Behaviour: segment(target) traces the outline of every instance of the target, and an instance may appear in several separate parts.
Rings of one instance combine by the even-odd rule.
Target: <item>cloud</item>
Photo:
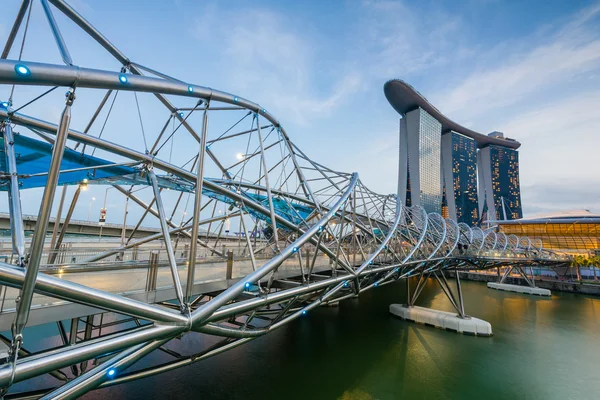
[[[397,1],[373,0],[367,0],[362,3],[364,13],[357,40],[360,44],[365,60],[371,60],[367,68],[370,75],[374,78],[387,80],[391,77],[409,77],[413,74],[420,74],[433,67],[443,65],[451,59],[455,60],[468,54],[469,50],[461,45],[458,33],[461,26],[461,19],[458,15],[446,13],[439,8],[432,8],[427,10],[427,18],[423,18],[423,11],[417,9],[414,4]]]
[[[597,157],[597,148],[599,141],[600,114],[596,111],[600,100],[600,91],[588,91],[543,105],[508,119],[501,129],[522,141],[524,145],[520,150],[521,191],[526,212],[543,211],[559,211],[593,207],[594,199],[600,197],[600,177],[594,164]]]
[[[573,210],[583,210],[587,209],[597,213],[600,211],[600,194],[596,188],[583,181],[577,182],[569,182],[538,184],[523,187],[524,191],[523,203],[525,206],[525,212],[529,215],[536,213],[549,212],[561,212]]]
[[[456,86],[433,96],[442,111],[449,114],[463,114],[468,113],[470,117],[482,115],[491,110],[516,104],[525,100],[530,100],[531,96],[542,90],[579,79],[582,74],[600,68],[600,35],[594,22],[600,13],[600,5],[596,5],[578,13],[562,28],[550,35],[548,39],[530,49],[519,51],[525,41],[521,38],[519,43],[502,43],[494,47],[490,53],[478,56],[479,60],[493,59],[491,66],[481,67]],[[516,48],[517,52],[510,52],[511,48]]]
[[[448,84],[439,87],[433,95],[428,96],[442,112],[475,129],[484,126],[484,132],[496,129],[520,141],[520,175],[522,199],[525,213],[560,211],[593,207],[595,201],[600,195],[600,178],[594,165],[599,139],[600,115],[598,108],[600,97],[600,34],[597,29],[600,12],[600,4],[596,4],[558,21],[553,21],[529,37],[520,37],[518,41],[503,41],[492,46],[491,50],[478,52],[473,72],[461,76],[455,73],[448,76]]]
[[[290,17],[268,10],[258,8],[229,10],[221,9],[214,3],[209,3],[200,16],[195,19],[194,34],[198,40],[205,40],[209,37],[217,41],[216,46],[220,58],[221,72],[226,75],[228,84],[238,93],[251,93],[254,101],[258,101],[281,118],[291,118],[295,123],[304,124],[308,119],[328,115],[343,103],[346,97],[361,89],[361,75],[355,71],[344,71],[330,84],[323,84],[323,79],[318,79],[316,71],[319,65],[319,52],[314,43],[319,39],[311,36],[308,30],[299,31]]]

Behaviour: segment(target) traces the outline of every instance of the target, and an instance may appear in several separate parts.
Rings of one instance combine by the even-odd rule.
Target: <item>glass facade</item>
[[[477,148],[475,140],[455,132],[451,132],[452,138],[452,167],[453,185],[457,222],[463,222],[470,226],[476,225],[479,219],[478,210],[477,185]]]
[[[510,220],[522,218],[522,209],[520,192],[518,152],[515,150],[499,146],[490,145],[490,155],[492,182],[492,188],[495,207],[498,214],[495,219],[505,219]],[[506,216],[503,215],[506,211]]]
[[[577,223],[547,223],[525,222],[521,224],[500,224],[500,231],[505,233],[506,235],[515,234],[519,236],[527,236],[531,239],[542,239],[543,247],[547,249],[586,253],[600,249],[600,224],[587,222],[583,220]]]
[[[420,198],[421,206],[428,212],[441,212],[442,195],[441,172],[441,123],[425,111],[421,109],[419,113],[419,164],[420,186]]]

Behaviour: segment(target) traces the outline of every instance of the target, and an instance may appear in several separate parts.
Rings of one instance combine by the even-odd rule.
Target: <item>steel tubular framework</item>
[[[544,250],[541,242],[470,227],[416,207],[403,206],[396,195],[382,195],[369,190],[356,174],[339,172],[313,160],[294,143],[278,120],[261,106],[239,96],[179,80],[130,60],[64,0],[40,0],[64,65],[8,59],[18,33],[27,29],[21,23],[35,2],[25,1],[20,9],[0,61],[0,84],[20,89],[26,86],[44,93],[35,102],[57,102],[44,92],[53,87],[68,88],[58,124],[27,114],[19,93],[0,109],[0,119],[7,169],[2,176],[9,195],[14,262],[0,262],[0,285],[18,290],[8,358],[0,366],[0,387],[8,390],[13,384],[51,374],[54,384],[42,398],[75,398],[91,390],[157,374],[197,362],[240,345],[293,321],[316,307],[355,297],[367,290],[402,279],[418,276],[418,283],[408,301],[413,304],[429,275],[450,291],[444,270],[483,269],[519,262],[541,265],[561,262],[560,256]],[[106,185],[141,209],[136,231],[145,219],[154,219],[161,232],[134,239],[134,235],[69,265],[73,268],[115,264],[115,257],[155,241],[163,242],[166,258],[163,263],[173,294],[168,301],[144,301],[51,274],[42,260],[47,252],[46,234],[60,176],[74,171],[60,168],[65,151],[78,151],[83,156],[100,156],[112,166],[127,166],[133,170],[133,177],[96,180],[97,167],[85,169],[90,183]],[[26,249],[21,208],[21,184],[31,177],[19,172],[14,148],[15,136],[31,136],[53,145],[33,241]],[[91,307],[97,311],[87,317],[84,331],[79,331],[80,318],[72,318],[70,336],[62,321],[56,321],[63,344],[34,354],[25,353],[27,324],[35,294]],[[53,12],[59,11],[115,58],[118,64],[114,71],[85,68],[74,63]],[[213,263],[230,265],[225,287],[205,292],[201,290],[203,259],[201,249]],[[174,342],[184,336],[203,334],[222,338],[217,343],[187,355],[173,351]],[[82,132],[73,128],[71,115],[82,98],[99,103]],[[137,361],[159,348],[174,359],[142,369],[132,367]],[[460,289],[453,301],[460,315],[465,316]],[[124,115],[136,123],[124,125],[110,123]],[[236,278],[233,263],[248,265]],[[237,226],[237,236],[227,235],[231,225]],[[231,155],[232,148],[243,150],[234,160]],[[154,276],[144,290],[156,288]],[[55,227],[51,248],[55,245],[58,231]],[[134,102],[120,103],[127,95]],[[139,132],[131,127],[140,122]],[[185,245],[186,255],[178,257]],[[129,112],[111,115],[126,108]]]

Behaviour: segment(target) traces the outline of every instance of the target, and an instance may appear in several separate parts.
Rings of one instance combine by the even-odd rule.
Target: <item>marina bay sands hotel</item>
[[[428,212],[436,212],[469,225],[475,225],[482,221],[522,219],[522,212],[520,192],[518,150],[520,143],[497,132],[485,135],[464,127],[446,117],[411,86],[400,80],[390,80],[384,86],[384,92],[391,105],[400,115],[400,143],[399,192],[404,205],[421,205]]]

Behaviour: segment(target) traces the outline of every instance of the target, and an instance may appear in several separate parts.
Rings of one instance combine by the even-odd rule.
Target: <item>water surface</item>
[[[194,399],[340,399],[347,400],[398,399],[600,399],[600,299],[567,293],[556,293],[549,299],[491,290],[480,282],[463,282],[466,310],[468,314],[487,320],[492,324],[494,336],[490,338],[466,336],[399,320],[388,313],[389,303],[405,302],[406,294],[403,282],[374,289],[358,299],[343,301],[338,308],[320,308],[281,329],[233,350],[187,367],[127,384],[99,390],[86,395],[85,399],[126,399],[171,398]],[[419,305],[452,311],[450,304],[431,280],[419,300]],[[182,348],[192,352],[196,338],[182,343]],[[167,355],[153,354],[153,358],[169,359]]]

